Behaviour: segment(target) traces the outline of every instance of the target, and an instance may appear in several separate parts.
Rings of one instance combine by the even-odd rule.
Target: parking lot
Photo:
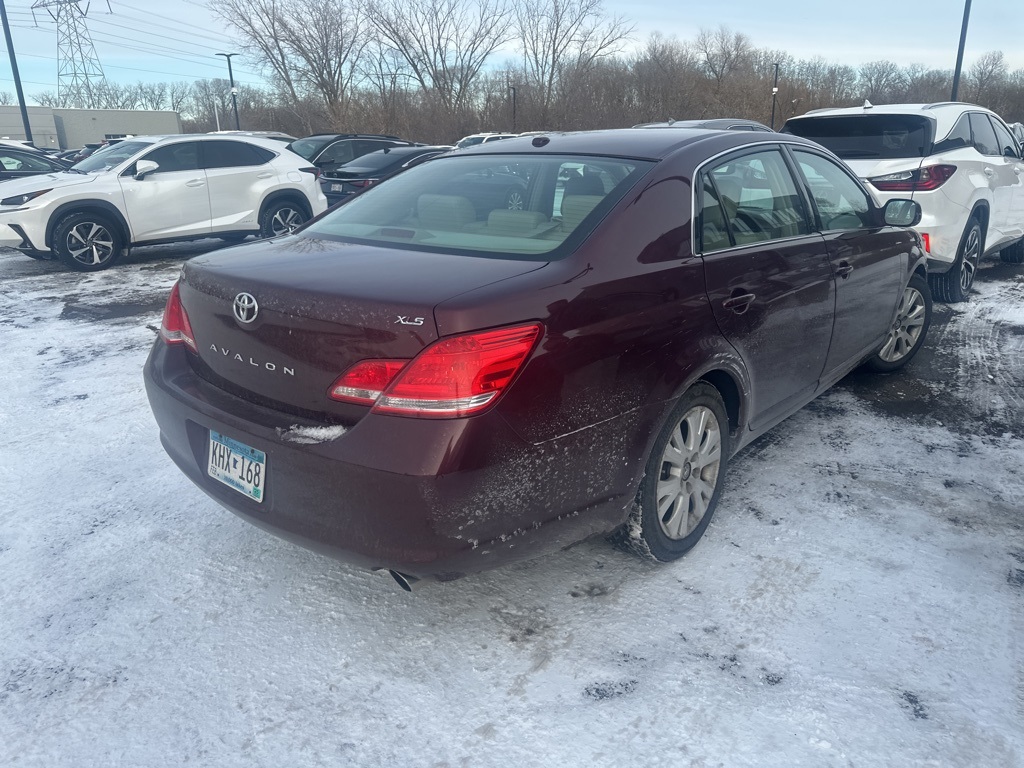
[[[927,345],[905,371],[887,377],[857,372],[736,457],[726,492],[704,540],[678,564],[655,567],[595,539],[535,561],[406,594],[386,576],[356,570],[278,540],[234,517],[198,491],[164,455],[143,389],[141,370],[181,260],[221,245],[214,241],[136,249],[111,270],[87,275],[0,250],[0,447],[0,574],[0,764],[26,766],[302,766],[563,766],[1015,766],[1024,760],[1024,268],[984,261],[970,302],[937,305]]]

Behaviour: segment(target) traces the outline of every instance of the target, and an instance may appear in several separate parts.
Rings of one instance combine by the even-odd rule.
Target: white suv
[[[963,302],[971,288],[980,257],[998,251],[1003,261],[1018,264],[1024,262],[1024,164],[1019,143],[998,115],[981,107],[964,103],[906,104],[874,106],[867,102],[860,108],[816,110],[787,121],[782,131],[815,140],[837,154],[862,178],[868,182],[881,200],[910,197],[921,205],[923,216],[917,227],[928,255],[931,287],[937,298],[947,302]]]
[[[14,247],[35,258],[57,258],[78,271],[95,271],[107,268],[131,245],[215,237],[234,242],[251,235],[271,237],[287,233],[327,208],[315,168],[274,140],[251,137],[227,137],[204,135],[135,137],[100,150],[67,171],[5,182],[0,187],[0,246]]]

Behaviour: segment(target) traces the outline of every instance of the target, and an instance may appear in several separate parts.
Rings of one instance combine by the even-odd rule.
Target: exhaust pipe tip
[[[420,578],[389,569],[388,571],[393,578],[404,591],[411,592],[421,587],[424,583]]]

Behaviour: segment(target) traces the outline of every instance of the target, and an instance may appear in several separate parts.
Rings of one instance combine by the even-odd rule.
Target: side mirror
[[[892,199],[887,202],[883,209],[883,219],[885,224],[889,226],[910,227],[916,226],[920,222],[922,215],[921,206],[915,201],[904,199]]]
[[[134,176],[135,180],[142,180],[148,175],[158,170],[160,166],[156,162],[149,160],[137,160]]]

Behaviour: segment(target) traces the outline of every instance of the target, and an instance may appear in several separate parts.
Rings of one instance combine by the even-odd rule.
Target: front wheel
[[[696,545],[709,525],[721,494],[729,452],[729,424],[723,400],[717,390],[709,384],[701,382],[691,387],[681,399],[667,420],[652,449],[632,514],[618,536],[620,542],[642,555],[661,562],[675,561]]]
[[[303,208],[299,204],[289,201],[273,203],[266,208],[260,218],[260,236],[264,238],[276,237],[290,233],[308,220],[308,216]]]
[[[976,218],[972,218],[962,238],[956,258],[950,270],[942,274],[930,275],[929,281],[934,297],[946,303],[958,303],[966,300],[974,281],[982,253],[982,227]]]
[[[122,253],[124,246],[123,237],[119,229],[104,215],[84,212],[69,215],[59,221],[53,232],[53,244],[54,250],[61,261],[74,270],[91,272],[105,269],[111,266]]]
[[[892,325],[886,339],[878,353],[867,361],[867,367],[878,372],[889,372],[897,370],[909,363],[923,345],[930,324],[932,309],[931,293],[926,280],[918,274],[914,274],[905,288]]]

